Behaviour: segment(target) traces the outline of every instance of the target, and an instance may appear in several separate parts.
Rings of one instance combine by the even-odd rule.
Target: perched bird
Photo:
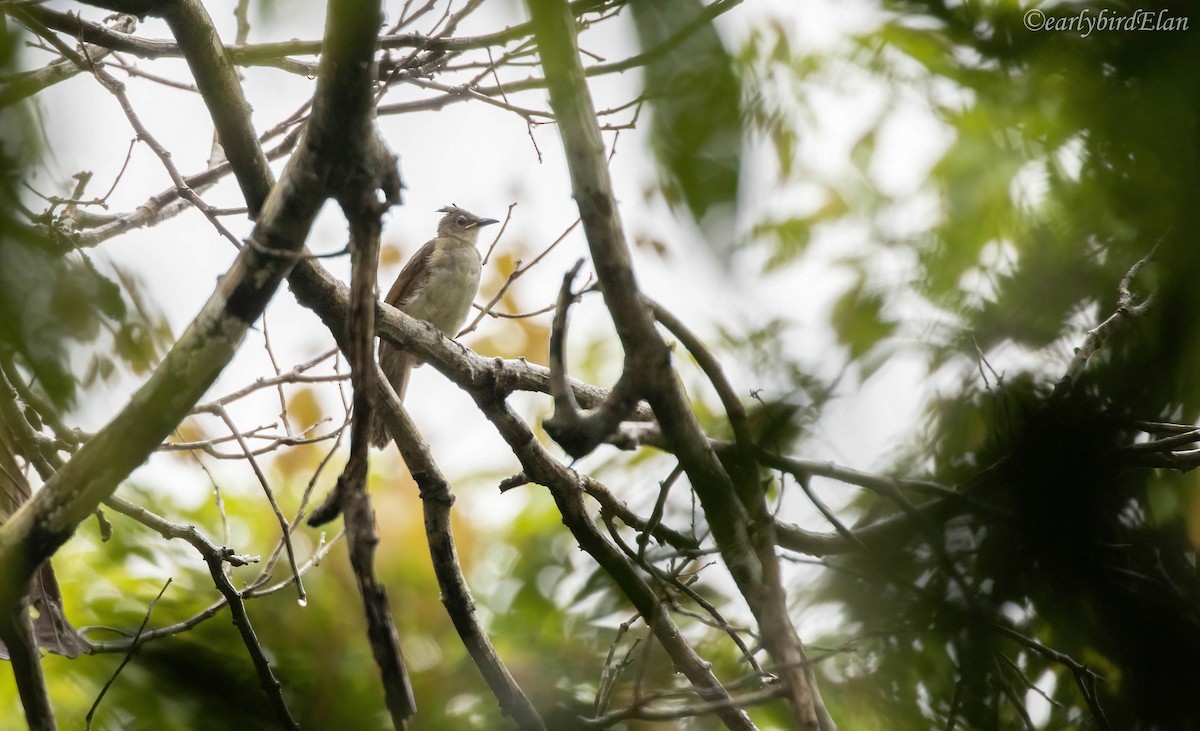
[[[439,223],[436,237],[423,245],[405,265],[384,301],[411,316],[429,322],[449,336],[455,335],[465,320],[478,290],[481,272],[481,257],[476,247],[480,227],[498,223],[495,219],[482,218],[451,204],[438,210],[445,214]],[[410,370],[422,363],[412,355],[381,340],[378,355],[381,368],[399,397],[403,400]],[[341,513],[341,479],[306,521],[310,527],[317,527],[333,520]],[[373,446],[385,447],[390,439],[382,418],[376,412],[371,423],[370,441]]]
[[[481,257],[476,245],[480,228],[499,222],[490,218],[482,218],[452,204],[438,210],[444,214],[438,225],[436,237],[422,246],[403,268],[384,301],[415,318],[427,321],[452,338],[465,321],[478,290],[481,272]],[[385,342],[380,342],[378,356],[381,368],[399,397],[404,399],[410,370],[422,363],[412,355]],[[371,444],[377,447],[385,447],[390,440],[382,419],[376,414],[371,427]]]

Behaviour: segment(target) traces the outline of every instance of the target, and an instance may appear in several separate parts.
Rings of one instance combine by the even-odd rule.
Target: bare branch
[[[419,489],[424,513],[424,523],[434,569],[442,595],[442,602],[467,650],[497,699],[503,714],[512,717],[519,727],[527,731],[537,731],[545,728],[542,718],[501,661],[486,632],[476,618],[474,601],[460,566],[452,531],[451,508],[454,501],[448,482],[434,461],[427,445],[380,373],[376,379],[376,392],[381,402],[384,418]]]
[[[255,667],[260,683],[276,716],[285,728],[300,728],[292,717],[282,696],[280,684],[276,678],[255,633],[245,606],[243,595],[234,587],[224,570],[225,564],[242,565],[258,559],[250,557],[237,556],[229,548],[218,548],[192,526],[171,523],[136,505],[114,495],[104,501],[109,507],[140,522],[168,538],[182,538],[198,550],[205,562],[213,582],[231,611],[233,623],[239,632]],[[166,636],[185,630],[214,615],[223,604],[217,604],[191,620],[179,626],[143,635],[141,629],[133,643]],[[92,651],[105,651],[94,645]],[[110,644],[106,651],[115,651]],[[123,642],[119,647],[132,646]]]
[[[39,652],[28,607],[21,601],[3,609],[0,615],[0,637],[7,649],[27,723],[30,731],[53,731],[57,728],[41,665]]]
[[[998,633],[1039,654],[1054,662],[1062,665],[1070,670],[1080,689],[1100,728],[1106,731],[1111,728],[1106,716],[1096,697],[1096,684],[1104,681],[1096,672],[1065,654],[1055,650],[1002,624],[998,624],[993,627]]]
[[[360,190],[344,192],[338,199],[351,227],[351,292],[347,357],[350,365],[353,391],[350,456],[334,492],[344,516],[351,563],[364,607],[369,642],[383,682],[385,701],[395,727],[399,731],[418,710],[384,587],[375,576],[374,555],[379,540],[367,486],[371,423],[376,401],[377,367],[373,356],[377,266],[383,214],[393,203],[399,203],[399,187],[394,158],[390,162],[391,172],[388,178],[360,181]],[[378,201],[376,191],[383,188],[387,191],[385,201]]]
[[[239,346],[249,325],[256,320],[285,274],[290,270],[321,204],[329,194],[328,183],[347,167],[360,171],[363,160],[375,159],[332,139],[352,139],[358,145],[371,145],[370,140],[352,134],[359,128],[371,130],[369,81],[359,57],[370,57],[370,43],[355,47],[353,34],[327,46],[308,141],[292,159],[279,185],[271,188],[268,168],[258,168],[266,185],[255,185],[250,192],[270,190],[251,238],[257,245],[244,248],[203,309],[147,382],[120,413],[77,453],[16,513],[0,527],[0,609],[11,611],[36,566],[67,540],[79,522],[86,518],[146,456],[159,445],[210,385]],[[334,2],[330,17],[332,26],[348,4]],[[373,39],[379,10],[376,5],[369,35]],[[365,103],[354,103],[355,88],[365,97]],[[261,203],[247,199],[252,209]]]
[[[581,547],[608,573],[643,616],[679,671],[688,678],[701,696],[705,700],[728,702],[728,694],[714,675],[711,668],[690,646],[654,592],[623,555],[598,532],[580,497],[581,487],[578,476],[552,459],[538,443],[527,425],[502,401],[498,401],[485,389],[474,389],[471,395],[512,449],[530,478],[549,488],[566,525]],[[746,731],[756,728],[743,711],[731,706],[716,713],[728,728]]]
[[[139,140],[147,144],[158,158],[174,184],[180,196],[198,209],[222,235],[236,246],[240,247],[238,240],[213,213],[211,207],[201,199],[195,191],[188,188],[167,150],[147,129],[134,109],[122,84],[93,61],[77,54],[31,16],[18,10],[14,15],[53,45],[59,52],[82,70],[89,70],[105,89],[116,98]],[[195,0],[188,0],[180,5],[195,4]]]
[[[725,562],[760,624],[766,647],[781,669],[796,728],[826,731],[835,727],[815,688],[815,678],[788,612],[785,593],[780,580],[774,526],[755,472],[744,459],[732,477],[718,460],[690,408],[671,363],[671,353],[655,328],[651,311],[641,297],[623,231],[595,113],[579,57],[575,23],[561,5],[547,0],[528,0],[551,102],[562,137],[576,201],[604,297],[626,355],[621,380],[629,380],[631,393],[648,400],[657,417],[667,444],[680,460],[702,504]]]
[[[567,382],[566,347],[567,315],[571,304],[579,299],[581,293],[572,293],[571,284],[585,260],[581,259],[564,276],[557,303],[549,347],[551,379],[551,394],[554,400],[554,412],[541,423],[548,435],[572,457],[578,458],[590,453],[599,445],[606,442],[629,448],[637,446],[636,440],[623,439],[618,431],[620,424],[636,407],[638,399],[633,393],[633,379],[624,375],[598,408],[587,413],[581,411]]]
[[[148,605],[142,622],[134,636],[129,649],[125,656],[115,669],[109,679],[105,682],[85,717],[85,728],[90,731],[94,715],[105,695],[122,670],[126,666],[140,646],[140,640],[153,611],[158,602],[172,582],[169,578],[157,595]]]
[[[289,561],[296,584],[299,600],[302,604],[306,603],[306,592],[300,575],[294,550],[290,538],[292,527],[280,508],[264,472],[251,452],[247,441],[237,430],[236,424],[225,409],[220,406],[215,406],[211,412],[223,421],[235,437],[266,496],[282,532],[282,539],[285,544]]]
[[[522,276],[541,261],[581,222],[577,219],[571,225],[529,263],[525,264],[519,261],[513,271],[487,305],[481,308],[479,314],[473,319],[469,325],[460,331],[459,338],[463,335],[474,331],[484,316],[505,317],[505,315],[492,312],[492,308],[499,302],[510,287]],[[489,248],[485,262],[489,259],[493,249]],[[497,242],[504,231],[503,227],[496,237]],[[553,305],[545,311],[554,310]],[[507,217],[504,226],[508,223]],[[587,290],[587,284],[583,289]]]
[[[695,536],[688,535],[663,525],[661,521],[661,511],[656,508],[650,519],[643,519],[631,510],[627,505],[616,498],[602,483],[589,475],[579,475],[584,491],[601,505],[602,513],[619,518],[627,525],[640,532],[642,536],[652,536],[657,540],[684,552],[693,552],[699,549],[700,543]],[[648,541],[643,541],[639,537],[639,542],[644,547]]]
[[[1118,285],[1118,302],[1116,310],[1106,320],[1087,332],[1083,344],[1077,348],[1062,379],[1055,386],[1053,395],[1057,397],[1065,394],[1071,389],[1082,374],[1089,360],[1108,338],[1129,319],[1142,316],[1147,312],[1153,300],[1153,295],[1148,296],[1141,302],[1135,305],[1133,296],[1130,288],[1133,280],[1144,265],[1152,259],[1157,249],[1156,244],[1147,255],[1133,264]]]
[[[86,69],[69,59],[64,58],[52,62],[41,69],[24,74],[8,81],[0,89],[0,108],[8,106],[78,74]],[[118,15],[108,27],[115,32],[130,33],[136,28],[137,19],[130,15]],[[96,62],[113,52],[101,46],[89,44],[81,49],[82,55]]]
[[[111,509],[132,519],[168,539],[182,539],[193,547],[207,563],[227,563],[232,566],[244,566],[257,562],[259,557],[236,554],[230,547],[219,547],[204,535],[193,525],[173,522],[159,516],[145,508],[116,495],[108,497],[104,504]]]
[[[678,721],[683,719],[715,714],[731,708],[742,709],[765,704],[785,697],[784,689],[779,686],[771,686],[761,690],[733,697],[726,701],[692,701],[669,707],[655,707],[651,705],[655,698],[644,698],[637,704],[592,718],[580,719],[584,726],[590,728],[608,728],[629,720],[639,720],[663,722]]]

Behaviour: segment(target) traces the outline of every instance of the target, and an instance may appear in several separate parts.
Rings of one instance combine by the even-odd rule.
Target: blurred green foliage
[[[737,200],[743,133],[741,109],[742,86],[732,59],[719,37],[712,18],[700,0],[661,0],[630,4],[640,44],[648,58],[645,67],[645,97],[652,112],[651,137],[668,200],[684,204],[692,216],[701,220],[711,211],[721,207],[728,216]]]
[[[144,374],[157,360],[171,335],[162,314],[142,297],[143,286],[137,279],[106,262],[97,267],[88,251],[77,248],[58,220],[74,213],[76,205],[71,197],[41,195],[47,207],[40,212],[28,209],[19,194],[29,170],[37,167],[44,153],[38,116],[23,104],[0,108],[0,358],[11,359],[31,376],[37,389],[59,409],[73,405],[79,386],[110,377],[120,367]],[[15,67],[18,50],[16,30],[5,23],[0,34],[0,73]],[[77,185],[73,194],[82,197],[92,174],[82,171],[74,176]],[[80,379],[70,358],[83,356],[87,374]]]
[[[13,358],[31,373],[41,391],[59,407],[72,406],[79,386],[110,376],[121,364],[142,373],[155,361],[169,332],[158,313],[141,308],[137,289],[124,291],[112,278],[98,271],[85,253],[72,251],[68,242],[50,240],[29,226],[6,218],[0,241],[0,353]],[[88,374],[78,382],[69,364],[73,343],[85,347],[88,360]],[[7,185],[0,193],[0,207],[11,213],[17,209],[12,188]],[[124,278],[124,284],[135,284],[131,279]]]
[[[850,77],[884,85],[895,98],[916,94],[952,135],[916,195],[934,196],[937,212],[926,228],[896,227],[887,215],[914,193],[887,193],[871,184],[886,112],[865,126],[851,156],[861,179],[803,181],[839,203],[834,221],[854,222],[870,231],[865,246],[848,247],[840,263],[856,275],[831,312],[845,357],[865,379],[900,342],[944,385],[896,466],[899,472],[960,486],[974,503],[930,500],[926,516],[886,550],[825,561],[831,569],[819,597],[844,608],[846,624],[824,642],[852,648],[826,665],[825,699],[845,713],[857,698],[859,714],[886,720],[886,728],[1197,728],[1195,656],[1200,655],[1195,480],[1186,474],[1131,467],[1121,449],[1139,437],[1136,419],[1194,423],[1200,414],[1197,277],[1200,273],[1200,93],[1200,38],[1193,30],[1090,33],[1033,29],[1024,24],[1028,5],[1014,2],[883,2],[884,15],[849,48],[817,56],[795,48],[780,29],[758,28],[738,58],[749,76],[786,94],[754,97],[754,132],[778,155],[780,184],[793,184],[808,171],[780,146],[802,138],[809,120],[819,118],[809,86]],[[1134,264],[1154,251],[1154,258],[1129,285],[1136,304],[1153,293],[1151,311],[1108,338],[1069,397],[1050,393],[1086,332],[1117,309],[1117,285]],[[766,249],[772,268],[804,255],[829,220],[802,210],[790,221],[773,213],[746,241]],[[863,522],[903,515],[903,508],[879,497],[859,501]],[[1039,5],[1046,17],[1096,16],[1102,11],[1090,3]],[[914,262],[909,273],[875,264],[879,256]],[[1192,6],[1166,3],[1152,11],[1186,18]],[[1089,667],[1073,671],[1034,641]],[[1127,16],[1138,8],[1114,5],[1105,12]],[[1044,691],[1043,711],[1026,716]]]
[[[612,644],[618,660],[630,651],[646,668],[626,668],[610,708],[627,702],[635,673],[648,689],[678,683],[665,655],[647,651],[647,629],[635,621],[625,635],[616,626],[633,615],[608,578],[596,574],[565,531],[553,502],[541,488],[531,486],[504,498],[524,502],[514,520],[498,529],[484,529],[459,516],[453,523],[460,554],[479,612],[507,666],[555,730],[579,728],[578,716],[592,713],[600,670]],[[382,703],[382,690],[366,638],[361,602],[342,542],[304,576],[309,602],[302,608],[292,585],[247,602],[248,613],[294,716],[304,728],[390,729]],[[376,512],[390,517],[381,524],[376,570],[386,586],[419,704],[418,728],[491,730],[510,727],[445,614],[430,562],[415,485],[389,461],[371,480]],[[95,714],[94,729],[179,729],[278,728],[227,608],[185,632],[143,644],[110,687]],[[109,513],[115,534],[101,543],[94,523],[85,525],[56,557],[68,613],[93,641],[132,637],[167,578],[172,582],[150,616],[148,630],[168,626],[195,616],[220,598],[202,561],[186,543],[167,541],[129,519]],[[43,662],[58,720],[62,728],[82,728],[85,715],[125,655],[124,651],[68,659],[47,654]],[[277,548],[279,526],[256,485],[224,485],[222,493],[237,552],[269,558]],[[126,486],[122,494],[171,519],[192,523],[213,538],[222,535],[221,519],[211,501],[190,509],[160,491]],[[270,475],[284,511],[290,513],[322,453],[307,447],[307,458],[292,458],[287,471]],[[705,642],[698,647],[724,675],[737,675],[740,661],[728,642]],[[22,714],[11,672],[0,674],[0,719],[20,719]],[[494,479],[481,476],[458,485],[460,503],[483,498],[479,491],[494,490]],[[321,541],[318,531],[302,530],[293,537],[302,560]],[[262,563],[231,570],[235,587],[256,581]],[[290,576],[284,559],[275,564],[269,586]],[[782,723],[779,709],[763,709],[760,717]],[[720,724],[702,718],[689,727],[715,730]],[[628,729],[655,728],[653,724],[630,723]]]
[[[59,409],[73,405],[78,388],[112,376],[119,367],[143,374],[158,360],[171,335],[161,312],[144,299],[140,280],[107,263],[111,273],[102,272],[88,252],[75,248],[67,235],[46,235],[45,231],[56,232],[55,216],[62,203],[54,202],[42,214],[28,211],[26,220],[20,220],[23,207],[17,195],[21,172],[30,161],[10,156],[13,147],[21,148],[21,138],[0,133],[0,170],[4,173],[0,183],[0,357],[11,358],[31,375],[36,387]],[[84,354],[86,374],[80,379],[69,362],[73,353]],[[30,225],[30,220],[50,226]]]
[[[339,543],[305,579],[309,603],[301,608],[293,586],[247,602],[248,613],[293,712],[304,728],[389,728],[376,669],[366,642],[361,604],[343,545]],[[537,581],[543,571],[563,570],[567,554],[561,541],[539,540],[558,519],[548,499],[536,502],[500,534],[478,535],[468,522],[456,521],[460,549],[482,613],[494,619],[500,650],[513,673],[546,709],[560,700],[559,679],[593,677],[602,638],[598,631],[572,625],[564,609],[546,595],[555,584]],[[192,630],[142,646],[113,685],[96,713],[95,729],[179,729],[277,728],[241,640],[224,609]],[[504,727],[496,703],[459,641],[441,605],[424,540],[419,500],[409,479],[396,484],[376,478],[376,510],[397,517],[382,525],[377,569],[385,583],[410,665],[423,728],[490,729]],[[128,637],[142,621],[148,605],[169,577],[173,582],[153,612],[148,628],[162,627],[191,617],[219,599],[203,562],[187,544],[170,543],[123,516],[109,514],[116,530],[109,543],[100,543],[93,525],[87,525],[56,559],[69,613],[94,641]],[[124,656],[118,653],[82,657],[74,661],[51,655],[43,662],[58,717],[64,728],[78,728],[99,691]],[[235,540],[237,551],[268,558],[276,546],[279,528],[258,487],[223,489],[226,511],[236,517]],[[210,536],[221,536],[220,520],[210,502],[193,511],[147,489],[128,496],[173,519],[193,522]],[[18,719],[22,716],[11,673],[0,674],[0,718]],[[289,482],[286,475],[273,475],[285,510],[293,510],[305,481]],[[294,537],[302,557],[311,553],[320,538],[315,531]],[[256,578],[260,564],[232,570],[236,586]],[[290,575],[284,560],[274,567],[272,584]],[[498,555],[508,557],[500,565],[478,573]],[[294,469],[312,471],[315,463],[296,461]]]

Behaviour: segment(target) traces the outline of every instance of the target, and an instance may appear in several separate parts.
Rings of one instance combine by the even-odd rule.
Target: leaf
[[[787,219],[761,222],[753,227],[749,234],[749,240],[774,239],[776,246],[765,266],[768,271],[777,268],[794,260],[804,253],[811,238],[811,222],[804,218],[796,217]]]
[[[652,56],[646,68],[645,93],[653,113],[651,136],[653,149],[662,168],[665,193],[676,192],[694,218],[701,219],[716,206],[736,203],[740,172],[743,135],[740,101],[742,84],[734,70],[733,60],[723,45],[710,19],[702,18],[706,6],[696,0],[661,0],[630,4],[643,51]]]
[[[158,359],[159,346],[170,338],[162,312],[142,303],[142,284],[114,268],[116,280],[98,270],[87,256],[71,249],[64,237],[50,234],[45,227],[32,227],[11,217],[16,208],[12,189],[0,179],[0,353],[14,353],[54,405],[62,407],[73,402],[77,385],[87,385],[90,379],[110,377],[124,363],[142,372]],[[78,380],[69,372],[68,355],[72,342],[94,344],[86,368],[88,375]]]
[[[39,238],[29,229],[0,214],[0,348],[20,354],[52,400],[61,406],[73,398],[75,385],[67,369],[64,342],[71,332],[81,332],[78,323],[58,322],[53,304],[58,281],[65,273],[56,271],[56,261],[45,240]]]
[[[859,360],[881,341],[895,332],[896,323],[885,318],[883,312],[885,303],[881,293],[867,291],[864,278],[860,280],[835,303],[831,316],[832,322],[836,330],[839,342],[848,347],[851,360]]]

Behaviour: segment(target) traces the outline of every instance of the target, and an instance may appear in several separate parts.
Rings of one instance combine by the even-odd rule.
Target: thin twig
[[[1116,310],[1108,318],[1091,330],[1087,331],[1082,345],[1076,349],[1063,377],[1055,386],[1052,397],[1060,397],[1070,390],[1082,374],[1089,360],[1112,334],[1117,330],[1129,319],[1140,317],[1146,314],[1153,301],[1153,294],[1149,295],[1138,304],[1134,304],[1134,297],[1130,288],[1133,280],[1141,269],[1153,258],[1158,246],[1156,243],[1147,255],[1135,262],[1118,284],[1118,298]]]
[[[129,662],[140,647],[140,640],[143,633],[154,609],[166,590],[172,584],[172,579],[168,578],[159,593],[148,605],[142,621],[132,640],[128,651],[112,674],[102,687],[85,717],[85,729],[91,730],[94,715],[107,691],[115,681],[120,673]]]
[[[511,717],[524,731],[544,731],[545,724],[537,710],[505,666],[476,614],[474,600],[462,571],[452,530],[451,510],[454,500],[448,481],[434,460],[428,446],[392,391],[379,372],[377,392],[383,417],[420,491],[427,542],[444,605],[465,647],[499,703],[503,714]]]
[[[105,71],[98,64],[77,54],[24,9],[14,9],[14,15],[24,23],[34,32],[49,42],[57,50],[80,68],[91,72],[100,83],[118,102],[139,140],[147,144],[158,158],[174,184],[180,196],[197,208],[210,222],[217,231],[237,248],[241,248],[241,243],[211,211],[211,207],[201,199],[197,193],[189,187],[174,164],[171,154],[147,129],[134,109],[125,91],[124,85]],[[85,56],[88,49],[84,45]]]
[[[238,431],[236,425],[226,409],[219,405],[214,405],[208,411],[221,419],[235,436],[264,492],[280,526],[288,557],[292,575],[295,580],[299,601],[302,605],[307,603],[307,596],[299,570],[291,537],[293,526],[283,515],[265,474],[252,453],[247,441]]]
[[[479,314],[459,333],[459,337],[474,331],[483,317],[491,314],[492,309],[503,297],[506,292],[517,280],[540,262],[556,247],[561,243],[574,228],[580,224],[580,218],[571,223],[562,233],[531,261],[527,265],[518,260],[517,265],[501,287],[488,303],[480,309]],[[582,289],[589,290],[591,281],[590,276]]]

